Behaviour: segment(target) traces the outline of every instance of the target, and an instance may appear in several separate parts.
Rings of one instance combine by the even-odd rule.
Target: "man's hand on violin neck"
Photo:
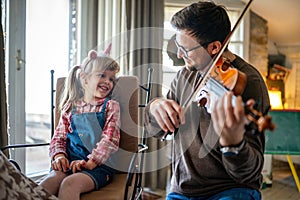
[[[156,120],[158,124],[164,132],[174,132],[177,127],[178,129],[180,125],[185,123],[184,112],[183,114],[181,106],[176,102],[177,101],[167,99],[157,99],[151,103],[150,106],[150,113]]]
[[[225,94],[215,102],[215,105],[212,112],[212,118],[215,130],[220,136],[219,142],[221,146],[226,146],[239,144],[243,139],[245,131],[245,125],[247,122],[245,115],[244,104],[240,96],[237,97],[235,101],[235,105],[233,108],[232,101],[233,94],[231,92]]]

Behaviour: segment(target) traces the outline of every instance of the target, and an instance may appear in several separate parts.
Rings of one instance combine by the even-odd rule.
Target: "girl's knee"
[[[40,185],[47,191],[51,194],[57,195],[55,194],[57,194],[61,183],[66,176],[66,174],[62,172],[54,171],[51,172],[39,182],[39,186]]]
[[[52,184],[59,185],[62,181],[67,175],[65,173],[57,171],[53,171],[50,173],[45,177],[44,177],[40,183],[41,184],[43,184],[45,182],[50,182]]]
[[[66,177],[62,180],[60,187],[61,189],[65,189],[74,187],[77,182],[73,180],[74,179],[70,176]]]
[[[62,182],[59,191],[59,193],[63,193],[70,192],[74,194],[79,194],[81,193],[90,191],[94,189],[95,187],[93,180],[88,176],[84,174],[78,173],[71,175],[66,177]]]

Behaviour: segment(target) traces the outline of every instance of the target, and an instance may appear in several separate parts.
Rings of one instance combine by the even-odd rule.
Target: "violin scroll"
[[[257,126],[256,133],[254,134],[261,133],[266,130],[268,130],[273,131],[276,127],[274,123],[272,121],[272,117],[268,115],[265,115],[256,110],[252,108],[246,107],[246,116],[248,119],[249,120]],[[250,128],[250,124],[248,127],[246,125],[246,129],[253,129],[252,130],[254,129]],[[267,113],[269,109],[269,107],[266,112],[264,113]]]

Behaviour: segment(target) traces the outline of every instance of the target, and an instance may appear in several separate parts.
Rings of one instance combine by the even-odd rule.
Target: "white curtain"
[[[128,64],[134,75],[139,76],[140,84],[146,86],[148,73],[148,68],[153,68],[151,98],[161,96],[162,74],[162,60],[163,38],[164,7],[164,0],[127,0],[126,5],[128,36],[128,44],[130,51],[128,57]],[[144,186],[154,189],[159,188],[164,190],[166,186],[167,172],[168,167],[161,167],[162,160],[166,159],[166,155],[162,155],[160,150],[165,144],[155,138],[147,138],[146,143],[149,148],[145,155],[145,166]],[[140,124],[143,125],[143,115],[144,117],[143,109],[141,109],[140,116]],[[145,102],[145,95],[140,95],[140,102]]]
[[[107,47],[112,42],[111,56],[119,62],[121,68],[120,74],[128,74],[128,68],[126,64],[127,60],[125,55],[128,49],[126,45],[126,4],[126,0],[98,0],[98,29],[97,34],[98,32],[97,38],[99,42],[98,43],[102,49]]]
[[[79,29],[78,36],[78,58],[80,61],[85,57],[90,49],[94,49],[100,51],[105,50],[110,43],[112,43],[111,56],[113,58],[120,64],[121,68],[120,74],[128,74],[128,68],[126,64],[127,60],[125,55],[127,50],[126,45],[126,5],[126,0],[78,0],[78,7],[80,11],[78,13],[78,25]]]

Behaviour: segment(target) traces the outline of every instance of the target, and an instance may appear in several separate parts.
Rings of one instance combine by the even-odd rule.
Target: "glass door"
[[[54,69],[54,77],[65,76],[68,70],[69,32],[69,0],[27,0],[26,11],[26,74],[25,78],[26,92],[26,101],[25,105],[26,117],[26,135],[25,137],[26,143],[45,143],[50,141],[51,135],[51,75],[50,71]],[[26,174],[30,176],[40,171],[42,174],[44,170],[49,170],[50,165],[49,156],[49,146],[26,148]]]
[[[69,0],[11,0],[7,2],[7,8],[9,15],[7,21],[8,33],[7,45],[9,48],[7,58],[9,58],[8,65],[8,80],[9,128],[9,143],[14,144],[25,143],[29,144],[34,143],[46,143],[50,141],[51,135],[51,120],[50,118],[52,109],[51,100],[51,75],[50,71],[54,69],[54,82],[58,77],[67,75],[69,64]],[[33,147],[21,149],[15,149],[11,151],[12,156],[21,166],[22,171],[28,176],[32,177],[49,170],[50,165],[49,152],[49,146],[44,146],[40,147]]]

